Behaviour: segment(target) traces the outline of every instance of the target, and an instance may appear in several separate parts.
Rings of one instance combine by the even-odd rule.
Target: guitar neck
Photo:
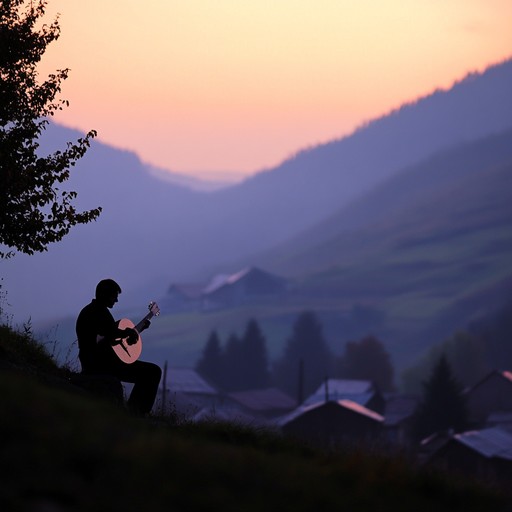
[[[154,315],[155,314],[150,311],[135,327],[138,332],[140,332],[146,321],[151,319]]]

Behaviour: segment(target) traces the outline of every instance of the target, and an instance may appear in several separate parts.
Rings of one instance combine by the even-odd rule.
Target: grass
[[[475,483],[417,470],[406,458],[346,449],[325,451],[285,438],[274,432],[216,423],[198,425],[173,423],[164,417],[145,420],[131,418],[123,410],[103,401],[77,393],[53,379],[49,384],[41,375],[49,371],[65,380],[67,373],[57,368],[48,354],[26,336],[1,328],[0,334],[0,413],[0,461],[0,509],[12,511],[37,510],[173,510],[230,511],[293,510],[297,511],[328,510],[431,511],[442,512],[504,510],[505,496]]]

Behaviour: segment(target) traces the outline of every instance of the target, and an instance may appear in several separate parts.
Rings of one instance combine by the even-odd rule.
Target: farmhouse
[[[508,482],[512,476],[512,433],[497,427],[476,431],[470,431],[454,435],[431,456],[427,464],[451,471],[473,476],[483,480]]]
[[[173,410],[179,415],[189,418],[204,408],[215,407],[220,401],[220,397],[218,391],[198,374],[194,369],[188,368],[169,368],[166,374],[165,391],[161,388],[158,395],[157,403],[167,411]]]
[[[217,274],[207,283],[173,283],[169,288],[167,293],[160,301],[167,311],[197,310],[210,311],[212,310],[238,306],[245,303],[261,300],[278,298],[284,296],[288,289],[288,281],[281,277],[270,273],[256,267],[249,267],[232,274]]]
[[[203,291],[203,309],[209,310],[214,309],[237,306],[244,303],[271,298],[276,298],[284,295],[287,290],[287,280],[262,270],[256,267],[248,267],[236,273],[226,276],[216,276]]]
[[[297,407],[297,402],[284,392],[276,388],[265,388],[267,389],[242,391],[236,392],[232,392],[228,394],[229,399],[237,403],[249,414],[259,417],[269,419],[278,417],[290,412]]]
[[[494,424],[497,423],[496,419],[500,416],[507,417],[510,422],[510,413],[512,413],[512,372],[508,371],[493,371],[482,380],[466,391],[466,401],[469,413],[470,423],[476,427],[488,426],[492,416]]]
[[[310,405],[302,405],[289,414],[280,419],[278,423],[283,433],[322,446],[332,446],[340,443],[355,442],[373,442],[382,436],[384,418],[379,414],[353,401],[345,399],[344,400],[320,402]]]
[[[324,401],[328,401],[349,400],[381,414],[384,412],[385,402],[384,398],[378,389],[372,381],[364,380],[338,379],[327,379],[317,390],[304,401],[303,405],[310,405]]]

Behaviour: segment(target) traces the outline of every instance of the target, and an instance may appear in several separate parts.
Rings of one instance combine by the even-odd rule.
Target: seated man
[[[138,332],[132,328],[120,329],[109,310],[118,300],[118,296],[121,291],[120,287],[113,279],[107,279],[99,282],[96,288],[95,299],[81,310],[76,322],[76,331],[78,340],[79,356],[83,374],[107,375],[115,377],[121,381],[135,384],[128,401],[129,410],[136,415],[144,416],[150,412],[153,406],[161,376],[161,368],[155,364],[138,360],[130,364],[125,363],[119,359],[112,347],[120,338],[125,339],[129,346],[138,340]],[[150,326],[147,321],[142,330]]]

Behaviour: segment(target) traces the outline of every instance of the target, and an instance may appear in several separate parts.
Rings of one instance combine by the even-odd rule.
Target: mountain
[[[296,285],[295,293],[311,302],[321,300],[323,309],[337,309],[347,312],[358,305],[365,305],[380,321],[371,325],[367,317],[362,317],[359,324],[353,320],[338,326],[338,340],[366,334],[368,327],[383,336],[398,359],[404,360],[479,318],[490,314],[512,298],[512,143],[512,129],[503,133],[444,151],[402,172],[300,236],[253,261],[273,271],[295,277]]]
[[[467,142],[512,126],[512,61],[507,61],[479,74],[470,75],[446,91],[439,91],[395,111],[362,127],[348,137],[300,152],[273,169],[263,171],[237,185],[207,193],[159,180],[153,176],[134,154],[94,142],[90,150],[73,171],[68,187],[79,192],[77,204],[81,208],[103,206],[103,213],[96,223],[77,227],[60,243],[50,247],[48,252],[30,257],[19,255],[9,261],[3,261],[0,272],[14,314],[22,321],[30,315],[34,320],[76,313],[78,307],[90,299],[96,282],[107,275],[117,279],[125,291],[123,302],[135,307],[148,299],[162,294],[172,280],[186,280],[199,275],[208,275],[210,268],[261,253],[313,226],[407,167],[456,144]],[[57,127],[60,146],[79,134]]]

